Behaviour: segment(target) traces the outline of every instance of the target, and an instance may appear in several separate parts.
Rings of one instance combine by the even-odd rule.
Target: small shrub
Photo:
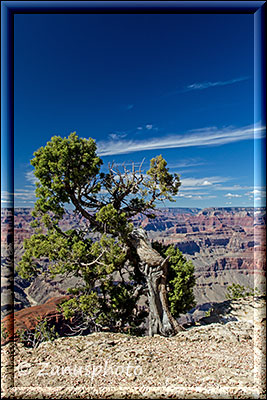
[[[213,312],[213,308],[212,307],[208,309],[205,313],[205,317],[210,317],[211,315],[212,310]]]
[[[261,294],[260,290],[257,288],[253,289],[255,288],[246,287],[242,285],[233,283],[232,285],[227,288],[227,291],[226,298],[230,300],[241,298],[244,298],[250,296],[256,297],[254,296],[260,296]]]
[[[8,331],[6,327],[1,324],[1,340],[3,340],[7,339],[8,335]]]
[[[23,329],[17,332],[17,334],[19,337],[19,341],[25,345],[27,347],[36,347],[41,343],[47,341],[52,341],[59,337],[59,334],[57,333],[54,325],[50,326],[48,323],[47,319],[42,320],[41,321],[39,317],[39,321],[34,330],[34,331]]]

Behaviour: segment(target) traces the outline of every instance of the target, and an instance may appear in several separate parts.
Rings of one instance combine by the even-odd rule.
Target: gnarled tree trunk
[[[135,248],[140,260],[140,269],[144,275],[147,282],[148,290],[149,314],[149,335],[152,336],[156,334],[167,336],[173,335],[182,330],[182,329],[171,314],[169,310],[167,297],[166,284],[168,258],[164,259],[157,251],[153,249],[145,231],[140,228],[135,228],[131,234],[131,243]]]

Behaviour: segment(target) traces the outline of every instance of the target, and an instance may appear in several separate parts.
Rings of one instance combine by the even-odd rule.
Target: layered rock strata
[[[139,215],[134,220],[135,225],[141,225],[148,233],[150,239],[167,244],[174,244],[194,263],[197,282],[195,293],[196,299],[199,304],[214,301],[221,301],[225,299],[227,287],[235,283],[257,288],[264,290],[265,283],[266,251],[266,213],[265,209],[243,208],[211,208],[202,210],[193,209],[170,208],[160,210],[153,221]],[[66,294],[66,289],[78,283],[76,278],[58,278],[54,280],[36,278],[31,285],[14,274],[15,310],[31,305],[42,304],[52,297]],[[23,253],[23,240],[33,233],[30,223],[32,219],[30,209],[14,209],[14,267],[18,263]],[[3,248],[13,238],[12,213],[10,209],[3,209],[1,214],[2,224],[1,236]],[[2,290],[4,294],[13,290],[10,283],[13,272],[13,266],[8,263],[5,253],[2,259]],[[72,211],[67,211],[60,226],[65,229],[88,223],[82,218],[78,218]],[[2,315],[6,315],[10,310],[10,305],[2,304]]]

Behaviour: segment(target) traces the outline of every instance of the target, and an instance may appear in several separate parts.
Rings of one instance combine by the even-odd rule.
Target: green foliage
[[[71,298],[60,305],[65,318],[73,318],[88,323],[88,317],[95,326],[117,325],[121,329],[128,327],[130,331],[137,331],[146,313],[138,311],[137,302],[145,288],[145,279],[138,268],[138,258],[129,238],[133,228],[132,217],[140,213],[151,218],[155,217],[154,211],[157,201],[172,200],[177,194],[181,183],[178,175],[169,173],[166,162],[161,155],[151,159],[149,171],[143,173],[141,166],[137,171],[133,163],[131,171],[124,167],[119,168],[109,164],[107,172],[101,171],[102,161],[97,155],[95,140],[79,138],[74,131],[67,139],[55,136],[44,146],[36,151],[31,162],[35,170],[37,199],[33,213],[35,234],[24,241],[24,253],[17,269],[19,274],[26,279],[30,279],[39,274],[43,274],[80,277],[84,283],[79,287],[70,289]],[[169,287],[169,300],[172,314],[177,316],[193,304],[192,288],[194,283],[193,274],[193,267],[176,249],[170,250],[165,254],[170,256]],[[76,213],[82,220],[81,224],[70,230],[64,230],[60,223],[63,218],[66,205],[71,205]],[[142,289],[136,291],[137,286]]]
[[[98,173],[102,162],[96,154],[96,146],[93,139],[79,139],[75,132],[67,138],[63,138],[56,136],[52,137],[45,147],[42,147],[34,153],[35,158],[31,160],[31,164],[35,167],[34,175],[38,178],[36,194],[39,198],[35,204],[35,210],[45,213],[50,210],[54,211],[56,216],[61,217],[64,212],[64,203],[70,203],[72,197],[77,190],[88,185]],[[100,185],[96,185],[91,189],[92,195],[100,190]]]
[[[47,341],[53,341],[59,337],[59,335],[56,331],[56,327],[54,325],[50,325],[47,319],[42,320],[38,318],[39,322],[38,323],[33,331],[24,329],[17,331],[17,334],[19,338],[19,341],[25,345],[27,347],[35,347],[39,346],[40,343]]]
[[[196,305],[193,290],[195,285],[194,266],[192,262],[187,260],[180,250],[172,245],[167,247],[157,243],[153,243],[153,247],[164,257],[169,257],[168,264],[168,273],[167,277],[168,291],[168,298],[171,314],[177,319],[181,314],[185,313]]]
[[[213,310],[212,306],[211,308],[208,308],[210,309],[205,312],[205,317],[210,317]]]
[[[69,319],[75,316],[75,313],[79,312],[83,312],[85,313],[90,317],[94,317],[99,308],[99,306],[98,297],[96,292],[92,292],[88,294],[82,293],[82,291],[80,291],[80,295],[77,297],[75,297],[63,302],[60,307],[62,311],[65,318]]]
[[[98,213],[96,213],[96,221],[101,222],[104,226],[104,231],[109,233],[117,235],[119,232],[123,237],[127,237],[133,228],[133,224],[128,222],[125,212],[120,212],[114,208],[114,204],[108,204],[100,209]]]
[[[174,201],[171,195],[177,195],[179,188],[181,184],[178,174],[171,175],[168,171],[167,164],[166,160],[163,159],[162,155],[156,157],[151,159],[150,164],[150,168],[147,172],[147,175],[153,178],[147,183],[147,187],[155,191],[159,190],[161,199],[165,198],[170,201]]]
[[[246,287],[242,285],[233,283],[232,285],[227,287],[227,289],[226,298],[230,300],[234,299],[243,298],[250,296],[260,296],[261,294],[260,290],[257,288]]]
[[[3,340],[7,339],[8,335],[8,331],[6,327],[1,323],[1,340]]]
[[[170,304],[170,309],[171,313],[174,317],[178,317],[181,314],[186,312],[190,309],[195,306],[194,296],[193,292],[193,288],[195,285],[194,266],[191,261],[187,261],[186,259],[180,251],[171,246],[166,251],[166,256],[170,256],[169,261],[168,279],[170,290],[168,295],[168,299]]]

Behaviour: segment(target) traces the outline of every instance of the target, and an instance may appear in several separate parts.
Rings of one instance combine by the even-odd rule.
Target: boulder
[[[48,300],[46,303],[26,308],[10,314],[3,318],[2,323],[2,330],[1,345],[5,344],[11,341],[18,341],[19,337],[18,333],[23,330],[34,331],[38,323],[42,320],[46,319],[50,325],[51,324],[61,328],[61,330],[64,329],[64,323],[65,319],[61,313],[58,309],[58,305],[64,300],[67,300],[71,296],[61,296],[59,297],[54,297]]]

